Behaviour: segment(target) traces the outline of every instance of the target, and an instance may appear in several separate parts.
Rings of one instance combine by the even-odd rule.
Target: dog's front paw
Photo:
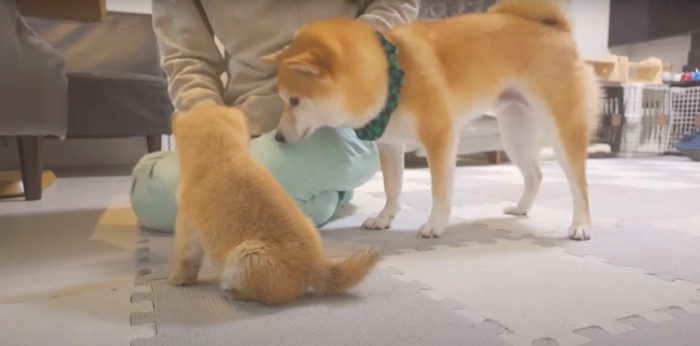
[[[516,207],[508,207],[504,209],[504,213],[508,215],[519,216],[523,216],[527,215],[528,211],[520,208]]]
[[[445,228],[444,226],[437,225],[431,222],[428,222],[419,228],[417,233],[417,237],[422,238],[436,238],[440,237],[443,233]]]
[[[569,230],[569,238],[573,240],[577,240],[581,241],[585,240],[589,240],[591,234],[590,227],[585,225],[572,225]]]
[[[369,218],[362,223],[362,229],[371,230],[382,230],[387,229],[391,226],[392,218],[384,217],[380,216],[374,217]]]

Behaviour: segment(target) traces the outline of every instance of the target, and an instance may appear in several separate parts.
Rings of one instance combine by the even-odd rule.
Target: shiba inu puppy
[[[386,229],[400,210],[405,144],[420,145],[426,153],[431,175],[433,204],[429,218],[418,230],[418,236],[434,237],[442,234],[449,220],[459,130],[462,125],[489,110],[495,110],[505,150],[524,177],[524,190],[518,204],[506,209],[506,214],[523,215],[528,213],[539,190],[542,178],[538,160],[541,142],[545,140],[552,146],[568,179],[573,199],[573,219],[568,233],[571,239],[584,240],[589,238],[591,223],[585,166],[590,134],[596,127],[601,108],[602,93],[591,68],[581,59],[566,14],[556,0],[502,0],[484,13],[467,14],[435,21],[422,21],[397,27],[384,33],[377,33],[360,21],[341,19],[319,20],[301,28],[287,48],[261,58],[264,62],[279,65],[278,81],[279,91],[286,104],[276,137],[280,141],[292,142],[304,139],[320,127],[352,126],[360,138],[377,141],[387,198],[384,209],[376,216],[365,221],[363,227],[369,229]]]
[[[270,305],[287,303],[303,295],[308,289],[321,294],[331,294],[344,292],[359,283],[373,267],[380,257],[375,248],[362,249],[347,258],[336,261],[324,257],[320,238],[313,224],[267,170],[251,157],[248,150],[250,137],[245,116],[240,110],[216,105],[205,105],[175,116],[173,122],[173,130],[177,145],[181,171],[177,194],[178,211],[175,234],[176,250],[175,269],[168,281],[173,285],[191,284],[196,281],[205,254],[221,269],[220,285],[233,299],[258,301]]]

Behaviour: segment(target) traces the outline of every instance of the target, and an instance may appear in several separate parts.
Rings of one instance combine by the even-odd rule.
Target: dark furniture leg
[[[147,143],[147,147],[148,153],[151,153],[162,150],[162,146],[161,135],[149,135],[146,137]]]
[[[499,151],[494,151],[492,152],[488,152],[486,153],[487,159],[490,164],[499,164],[501,161],[501,152]]]
[[[28,202],[42,199],[42,182],[43,160],[42,150],[43,138],[39,136],[19,136],[17,139],[20,159],[22,178],[25,198]]]

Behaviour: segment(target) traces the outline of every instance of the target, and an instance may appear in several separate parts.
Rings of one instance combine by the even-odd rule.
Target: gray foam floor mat
[[[416,237],[407,236],[408,232],[416,232],[412,228],[414,223],[421,217],[410,213],[399,219],[398,228],[402,232],[368,232],[352,226],[365,219],[354,216],[337,220],[328,224],[322,234],[325,238],[323,244],[326,255],[330,257],[345,256],[349,255],[354,251],[371,244],[377,244],[384,254],[397,253],[395,249],[405,249],[413,247],[422,250],[428,250],[432,246],[442,244],[452,244],[459,245],[466,241],[489,243],[494,237],[507,236],[507,232],[489,230],[480,225],[466,226],[455,225],[450,229],[456,229],[449,236],[442,238],[422,241]],[[152,280],[166,279],[170,275],[174,256],[173,234],[143,229],[139,241],[139,247],[137,251],[136,265],[137,273],[135,280],[136,285],[143,285]],[[217,271],[206,258],[201,269],[201,273],[206,275]]]
[[[456,246],[466,246],[471,243],[491,244],[497,239],[512,238],[511,234],[507,231],[490,229],[483,225],[465,222],[464,220],[453,219],[443,235],[439,238],[423,239],[416,236],[417,226],[425,222],[428,216],[428,212],[418,211],[409,211],[398,216],[390,229],[379,231],[373,231],[363,230],[358,227],[364,220],[366,216],[356,215],[351,216],[327,224],[320,232],[325,241],[331,240],[345,244],[357,244],[352,248],[357,248],[370,244],[374,245],[380,248],[383,254],[389,255],[398,253],[402,250],[413,249],[420,251],[428,251],[439,245]]]
[[[132,325],[155,322],[157,334],[154,338],[135,339],[131,344],[135,346],[166,345],[170,346],[185,345],[420,345],[508,345],[497,336],[507,331],[493,321],[476,324],[471,323],[454,312],[452,306],[437,303],[420,293],[421,286],[417,283],[406,284],[396,280],[388,269],[380,269],[372,272],[365,281],[348,295],[321,298],[307,297],[289,306],[275,308],[247,302],[233,302],[224,298],[218,286],[212,282],[205,282],[191,287],[172,287],[164,280],[151,281],[152,292],[133,295],[133,302],[154,301],[154,312],[132,314]]]
[[[153,280],[166,279],[171,273],[174,256],[174,247],[173,234],[171,233],[142,230],[142,235],[139,241],[140,246],[137,250],[137,273],[135,281],[136,285],[143,285]],[[202,274],[212,273],[214,270],[206,260],[201,270]]]
[[[452,221],[443,237],[429,240],[415,238],[416,229],[427,219],[431,201],[429,173],[424,169],[406,171],[403,209],[389,230],[377,232],[358,229],[364,220],[380,211],[384,202],[380,175],[356,191],[352,204],[320,230],[329,256],[343,256],[368,243],[381,248],[392,268],[382,265],[349,296],[323,299],[311,297],[285,308],[266,308],[254,303],[228,302],[213,283],[184,288],[170,287],[165,281],[172,267],[172,234],[144,232],[137,258],[137,284],[150,287],[152,292],[135,295],[134,301],[152,300],[154,312],[133,315],[133,324],[155,322],[157,333],[156,338],[134,340],[133,345],[269,345],[327,344],[356,345],[569,345],[700,345],[700,307],[697,303],[700,286],[700,221],[696,200],[700,189],[700,165],[677,158],[609,159],[588,161],[595,235],[590,242],[573,242],[565,238],[571,215],[571,198],[563,175],[555,162],[543,162],[544,181],[534,209],[528,217],[502,216],[502,207],[514,204],[522,190],[521,178],[513,165],[458,168]],[[562,293],[534,292],[535,306],[520,298],[532,287],[548,288],[541,280],[564,280],[555,284],[573,297],[586,297],[605,304],[595,308],[585,301],[555,301]],[[605,278],[615,278],[616,288],[589,290],[584,285],[568,286],[567,282],[588,282],[592,285]],[[633,291],[658,293],[628,297],[615,306],[615,296]],[[547,311],[559,317],[558,328],[543,325]],[[532,327],[551,337],[527,338]],[[583,309],[593,318],[582,321],[576,309]],[[532,266],[509,265],[508,261],[526,261]],[[206,265],[203,271],[210,278],[214,270]],[[668,306],[675,301],[689,312]],[[479,296],[490,298],[494,304],[486,304]],[[483,266],[502,269],[497,273]],[[576,271],[570,272],[568,265],[576,266]],[[564,305],[568,313],[557,312]]]
[[[635,329],[629,332],[615,335],[607,333],[600,328],[587,328],[575,332],[582,335],[592,340],[591,345],[600,346],[617,346],[624,345],[647,346],[658,346],[662,345],[677,346],[697,346],[700,342],[697,331],[700,326],[700,315],[694,314],[690,314],[679,308],[667,308],[659,311],[674,316],[673,320],[661,323],[652,323],[639,316],[633,316],[619,321],[630,325]]]
[[[606,259],[608,263],[620,266],[630,266],[645,270],[654,275],[667,280],[682,280],[700,283],[700,237],[693,236],[678,232],[657,229],[642,225],[621,225],[614,228],[601,230],[595,234],[595,241],[583,242],[571,242],[560,239],[544,238],[534,239],[535,243],[544,246],[559,246],[569,249],[570,253],[580,256],[595,256]],[[672,248],[673,252],[668,251]]]

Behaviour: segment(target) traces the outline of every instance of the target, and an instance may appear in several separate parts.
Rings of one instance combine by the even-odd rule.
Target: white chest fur
[[[419,139],[415,122],[413,115],[406,111],[398,109],[391,117],[388,125],[384,133],[381,138],[376,141],[383,143],[419,145]]]

